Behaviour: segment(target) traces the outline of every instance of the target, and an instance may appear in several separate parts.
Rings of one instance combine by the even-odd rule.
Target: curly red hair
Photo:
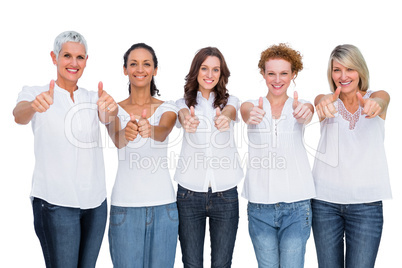
[[[262,52],[258,66],[262,75],[265,73],[265,64],[268,60],[273,59],[282,59],[288,61],[291,65],[291,69],[297,77],[298,72],[303,69],[302,56],[300,52],[295,50],[291,48],[287,45],[283,43],[279,43],[281,44],[271,46]]]

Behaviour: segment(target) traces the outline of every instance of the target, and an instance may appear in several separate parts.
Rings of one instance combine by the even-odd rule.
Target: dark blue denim
[[[35,230],[41,244],[44,257],[47,268],[90,268],[95,267],[105,230],[107,217],[107,204],[106,199],[98,208],[82,210],[78,208],[64,207],[53,205],[41,199],[34,198],[33,202],[34,224]]]
[[[212,193],[211,189],[207,192],[195,192],[184,188],[179,185],[177,195],[177,202],[179,214],[179,237],[182,253],[182,260],[185,268],[203,268],[203,259],[204,241],[206,225],[206,219],[209,218],[209,222],[211,246],[211,268],[222,268],[231,267],[232,257],[235,243],[239,220],[239,208],[237,187],[221,192]]]
[[[313,218],[312,229],[317,253],[318,263],[320,268],[369,268],[374,267],[375,262],[381,238],[383,225],[383,210],[381,201],[371,203],[359,204],[338,204],[317,200],[312,201]],[[346,245],[346,257],[344,247],[344,238]]]

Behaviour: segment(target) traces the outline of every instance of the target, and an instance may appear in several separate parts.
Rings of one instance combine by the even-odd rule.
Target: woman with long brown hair
[[[211,245],[211,267],[230,267],[235,242],[239,219],[239,213],[237,185],[244,175],[237,156],[237,149],[234,141],[233,128],[234,123],[237,119],[237,111],[239,107],[239,100],[235,97],[229,95],[226,86],[230,73],[223,56],[217,48],[207,47],[198,51],[193,60],[188,74],[186,78],[184,97],[176,102],[179,109],[179,121],[184,130],[181,154],[174,178],[178,183],[177,201],[179,214],[179,236],[182,252],[182,259],[185,267],[203,267],[203,255],[206,219],[209,218]]]

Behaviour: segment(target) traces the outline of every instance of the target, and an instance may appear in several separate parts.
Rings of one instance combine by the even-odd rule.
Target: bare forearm
[[[14,118],[16,123],[21,124],[27,124],[31,121],[33,117],[36,112],[33,108],[32,105],[32,103],[27,101],[22,101],[17,104],[13,111]]]
[[[162,142],[165,140],[171,131],[172,129],[172,127],[160,126],[151,126],[151,138],[157,141]]]

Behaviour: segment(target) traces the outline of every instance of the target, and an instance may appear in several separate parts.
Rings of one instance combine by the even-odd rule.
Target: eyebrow
[[[136,62],[139,60],[133,59],[131,59],[130,62]],[[147,59],[145,60],[142,61],[144,62],[151,62],[151,60]]]
[[[210,67],[207,65],[202,64],[201,67],[205,66],[203,67]],[[211,68],[219,68],[220,69],[222,67],[218,66],[213,67]]]

